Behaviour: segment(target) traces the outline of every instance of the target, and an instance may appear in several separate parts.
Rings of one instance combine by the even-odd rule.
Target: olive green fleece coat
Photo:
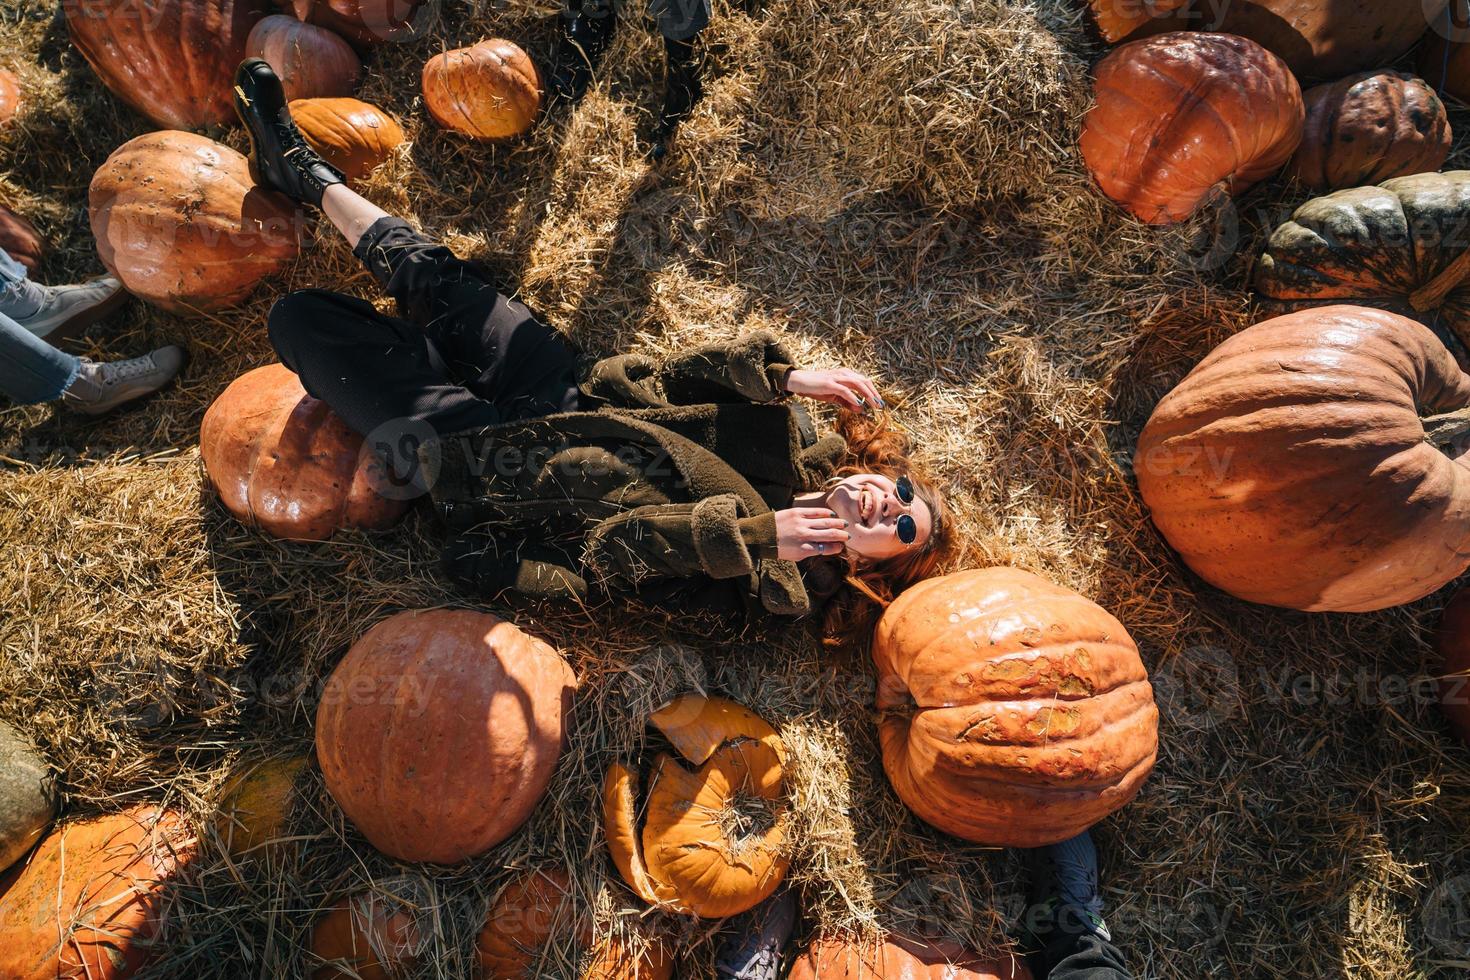
[[[587,599],[591,585],[607,592],[636,592],[645,599],[800,616],[832,589],[828,583],[810,590],[796,564],[778,557],[774,511],[788,507],[795,493],[822,487],[846,452],[846,443],[835,433],[818,439],[804,410],[780,401],[792,358],[771,335],[758,331],[729,344],[706,347],[661,361],[633,354],[603,359],[592,368],[581,387],[583,404],[596,410],[546,416],[444,437],[425,449],[422,460],[437,509],[455,534],[445,553],[445,566],[455,579],[490,595],[509,590],[532,596]],[[740,602],[724,600],[734,586]]]

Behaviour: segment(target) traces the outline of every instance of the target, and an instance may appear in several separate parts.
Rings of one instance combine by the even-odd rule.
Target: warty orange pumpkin
[[[785,854],[786,814],[782,804],[787,749],[773,728],[748,709],[724,698],[689,693],[654,713],[649,721],[662,732],[679,756],[698,768],[691,771],[666,752],[658,753],[642,807],[639,800],[639,774],[621,760],[607,770],[603,792],[604,824],[609,851],[622,877],[641,899],[676,912],[710,918],[728,917],[753,907],[776,891],[790,864]]]
[[[397,980],[407,974],[422,956],[428,940],[415,917],[414,904],[376,888],[354,895],[335,904],[314,924],[311,935],[309,968],[312,980]]]
[[[245,55],[247,38],[255,24],[267,14],[266,0],[61,0],[72,42],[108,89],[134,109],[164,129],[190,130],[212,125],[236,125],[232,103],[233,74]]]
[[[914,939],[890,934],[877,946],[859,941],[828,940],[815,942],[793,965],[786,980],[1032,980],[1032,975],[1024,963],[1015,957],[985,958],[947,941]]]
[[[1305,93],[1306,119],[1302,141],[1286,172],[1311,189],[1318,190],[1373,184],[1395,177],[1438,170],[1449,154],[1452,138],[1446,111],[1431,87],[1415,76],[1387,70],[1361,73],[1312,88]]]
[[[1015,568],[991,567],[924,580],[903,592],[885,611],[876,629],[872,653],[877,670],[879,731],[884,766],[895,793],[922,820],[954,836],[992,846],[1039,847],[1070,838],[1123,806],[1135,796],[1156,760],[1158,714],[1144,665],[1126,629],[1107,611],[1076,592]]]
[[[1148,0],[1090,0],[1101,28],[1109,7],[1124,12],[1111,21],[1125,32],[1117,37],[1104,35],[1110,41],[1167,31],[1195,30],[1224,32],[1250,38],[1283,59],[1299,79],[1330,80],[1355,72],[1389,66],[1416,43],[1431,24],[1439,24],[1449,0],[1230,0],[1153,1],[1151,11]]]
[[[232,382],[208,408],[200,428],[200,449],[205,472],[227,510],[239,520],[283,539],[325,540],[341,528],[384,530],[398,523],[413,502],[392,490],[381,458],[327,404],[306,394],[295,374],[279,363],[253,369]]]
[[[230,856],[240,857],[270,845],[284,834],[296,799],[296,783],[310,761],[307,755],[286,755],[245,764],[227,780],[220,792],[220,804],[214,818],[215,830]]]
[[[18,78],[14,73],[6,69],[0,69],[0,126],[4,125],[17,115],[21,104],[21,92]]]
[[[392,116],[374,105],[352,98],[297,99],[289,104],[292,115],[308,144],[346,175],[349,180],[360,179],[382,164],[404,140],[403,130]]]
[[[559,869],[529,871],[508,884],[490,905],[484,926],[477,938],[476,951],[479,980],[529,980],[542,974],[543,958],[552,946],[567,952],[593,945],[593,933],[586,915],[578,916],[572,906],[569,876]],[[616,936],[598,945],[581,975],[582,980],[670,980],[674,961],[663,942],[655,938],[640,953]]]
[[[1222,342],[1159,403],[1140,436],[1134,463],[1140,490],[1156,526],[1186,564],[1207,582],[1247,601],[1309,611],[1367,612],[1413,601],[1440,587],[1470,567],[1470,468],[1463,457],[1467,424],[1458,416],[1470,407],[1470,380],[1427,327],[1391,312],[1355,306],[1321,306],[1266,320]]]
[[[424,11],[434,9],[424,7],[429,0],[276,0],[277,5],[300,20],[323,27],[347,39],[360,49],[370,48],[383,43],[408,41],[415,35],[417,22]]]
[[[361,63],[356,53],[347,42],[329,30],[299,21],[292,17],[277,14],[264,17],[252,30],[247,41],[247,56],[262,58],[270,64],[280,78],[288,100],[350,96],[357,86],[361,71]]]
[[[1470,589],[1462,589],[1454,595],[1444,609],[1435,639],[1435,647],[1440,659],[1438,686],[1441,708],[1454,733],[1463,741],[1470,745]]]
[[[542,94],[539,75],[534,63],[523,49],[505,39],[489,39],[468,47],[444,52],[433,57],[424,65],[421,82],[426,107],[437,123],[446,128],[477,139],[490,140],[510,139],[526,133],[534,125],[540,110]]]
[[[177,312],[212,311],[231,306],[250,294],[261,280],[289,266],[299,255],[302,215],[286,197],[254,186],[245,157],[231,148],[192,133],[163,131],[137,136],[114,151],[94,175],[89,191],[89,219],[102,261],[130,292],[160,307]]]
[[[157,949],[149,942],[157,935],[170,902],[170,888],[196,852],[196,842],[178,813],[142,804],[122,812],[68,822],[56,827],[28,858],[0,879],[0,975],[11,980],[124,980],[140,970]]]
[[[327,788],[348,818],[378,851],[400,860],[454,864],[485,852],[514,833],[531,814],[547,788],[563,748],[564,728],[576,682],[570,667],[555,649],[496,616],[467,610],[439,609],[401,612],[373,626],[351,648],[328,679],[316,715],[317,755]]]
[[[45,243],[40,233],[33,224],[5,206],[0,205],[0,249],[22,264],[31,273],[35,272],[44,256],[45,250]]]
[[[1289,160],[1302,138],[1304,111],[1299,85],[1281,60],[1251,41],[1227,34],[1175,33],[1134,41],[1113,51],[1095,67],[1095,103],[1085,116],[1079,145],[1086,164],[1102,193],[1144,222],[1165,223],[1185,220],[1216,193],[1237,194],[1279,170]]]

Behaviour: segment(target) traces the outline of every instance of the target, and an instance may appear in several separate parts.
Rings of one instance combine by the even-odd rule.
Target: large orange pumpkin
[[[1445,14],[1425,36],[1418,53],[1417,66],[1420,75],[1437,89],[1462,101],[1470,100],[1470,17],[1470,12],[1459,2],[1448,5]]]
[[[787,816],[778,802],[784,793],[785,745],[769,724],[745,708],[726,699],[687,694],[654,713],[650,719],[683,758],[699,768],[691,771],[666,752],[657,756],[645,801],[640,806],[638,773],[626,763],[614,762],[605,776],[603,795],[605,832],[611,857],[626,882],[645,901],[682,913],[715,919],[743,912],[769,897],[784,878],[789,862],[784,850]],[[644,826],[639,834],[638,816],[643,814]]]
[[[1199,30],[1227,32],[1252,39],[1285,60],[1295,75],[1305,80],[1331,80],[1354,72],[1388,66],[1413,46],[1432,23],[1439,23],[1448,0],[1211,0],[1090,0],[1105,38],[1110,41],[1164,31]],[[1108,9],[1122,10],[1124,15],[1108,18]]]
[[[169,907],[171,883],[195,853],[195,842],[177,813],[145,805],[114,814],[62,824],[43,840],[34,853],[0,880],[0,975],[9,980],[122,980],[139,971],[154,950],[149,941],[156,936]]]
[[[351,98],[299,99],[288,106],[307,143],[352,180],[364,177],[386,160],[404,140],[403,130],[391,116],[376,106]]]
[[[307,755],[289,755],[258,761],[244,766],[227,780],[220,793],[221,802],[214,818],[216,832],[230,855],[238,857],[270,846],[283,835],[296,800],[295,783],[310,761]]]
[[[928,579],[906,590],[884,611],[872,645],[878,680],[879,732],[884,766],[896,794],[919,818],[956,837],[989,845],[1037,847],[1068,839],[1120,808],[1135,796],[1156,761],[1158,712],[1139,652],[1121,623],[1101,607],[1076,592],[1015,568],[993,567]]]
[[[324,27],[344,37],[360,48],[368,48],[382,43],[406,41],[414,36],[416,21],[428,0],[276,0],[277,4],[300,20]]]
[[[45,248],[44,240],[37,229],[27,220],[5,206],[0,205],[0,248],[34,274],[44,256]]]
[[[232,382],[208,409],[200,426],[200,448],[206,473],[225,507],[238,519],[283,539],[324,540],[342,528],[382,530],[397,524],[413,502],[391,492],[383,462],[346,423],[323,402],[306,394],[295,374],[279,363],[253,369]]]
[[[21,732],[0,720],[0,872],[4,871],[25,855],[50,826],[56,810],[56,801],[52,776],[49,766]]]
[[[1470,745],[1470,588],[1456,593],[1444,609],[1435,640],[1436,650],[1441,659],[1438,685],[1441,707],[1453,731],[1466,743]]]
[[[496,616],[465,610],[404,611],[374,626],[355,643],[328,679],[316,717],[317,753],[328,790],[351,821],[377,849],[398,860],[455,863],[482,853],[509,837],[528,818],[546,790],[562,750],[564,727],[576,681],[570,667],[554,649]]]
[[[855,941],[829,940],[816,942],[796,961],[788,975],[788,980],[1031,980],[1032,975],[1023,962],[1015,957],[983,958],[952,943],[890,935],[877,945]]]
[[[529,980],[540,975],[543,957],[553,942],[562,950],[592,945],[594,935],[585,916],[575,916],[570,901],[568,877],[564,871],[553,869],[527,872],[506,886],[491,905],[475,946],[479,980]],[[655,940],[640,953],[635,953],[626,942],[614,937],[598,946],[582,975],[582,980],[670,980],[674,961],[663,942]]]
[[[233,76],[238,64],[245,56],[247,35],[268,10],[265,0],[62,0],[71,40],[106,86],[127,104],[162,128],[185,130],[237,122],[232,103]]]
[[[427,940],[416,919],[411,904],[377,891],[367,891],[343,900],[328,910],[313,926],[310,943],[312,980],[395,980],[409,972],[422,956]]]
[[[134,294],[165,309],[182,312],[230,307],[251,293],[261,280],[291,265],[299,253],[301,214],[283,195],[257,188],[249,176],[247,158],[231,148],[192,133],[161,131],[134,138],[113,152],[95,174],[89,189],[89,218],[102,262]]]
[[[1395,177],[1438,170],[1449,154],[1452,133],[1442,102],[1422,79],[1392,71],[1363,72],[1306,91],[1306,120],[1303,139],[1286,172],[1314,190],[1373,184]]]
[[[1182,221],[1216,193],[1239,193],[1283,167],[1301,141],[1304,113],[1300,88],[1283,62],[1252,41],[1225,34],[1171,33],[1126,44],[1114,50],[1095,67],[1095,104],[1085,116],[1079,145],[1086,164],[1103,193],[1144,222],[1159,223]]]
[[[247,39],[247,55],[267,60],[280,78],[288,100],[350,96],[358,84],[361,64],[356,52],[340,37],[325,29],[282,15],[270,15],[257,23]]]
[[[534,124],[540,109],[542,93],[538,70],[524,50],[508,40],[490,39],[469,47],[444,52],[431,58],[424,66],[421,80],[425,104],[432,117],[443,127],[482,140],[506,139],[525,134]]]
[[[1188,565],[1206,581],[1244,600],[1309,611],[1371,611],[1415,600],[1439,588],[1470,566],[1470,471],[1458,433],[1468,426],[1455,418],[1425,419],[1470,408],[1470,380],[1427,327],[1390,312],[1354,306],[1323,306],[1260,322],[1220,344],[1159,403],[1139,438],[1135,463],[1139,487],[1156,526]]]
[[[21,103],[21,94],[18,77],[12,72],[5,69],[0,69],[0,125],[7,123],[18,113]]]

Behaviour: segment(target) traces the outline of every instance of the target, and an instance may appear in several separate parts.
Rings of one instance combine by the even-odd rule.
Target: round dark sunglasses
[[[917,527],[913,516],[909,514],[903,514],[896,520],[896,530],[898,539],[905,545],[912,544],[917,538]],[[908,476],[903,474],[895,483],[895,491],[900,502],[906,506],[911,505],[915,498],[914,488]]]

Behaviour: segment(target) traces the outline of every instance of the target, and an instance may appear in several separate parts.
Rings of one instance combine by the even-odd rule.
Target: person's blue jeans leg
[[[30,316],[36,311],[38,287],[30,284],[26,268],[2,249],[0,249],[0,315],[16,318],[22,318]]]
[[[80,360],[40,339],[9,317],[0,312],[0,394],[19,404],[34,404],[57,399],[71,384],[80,369]]]

